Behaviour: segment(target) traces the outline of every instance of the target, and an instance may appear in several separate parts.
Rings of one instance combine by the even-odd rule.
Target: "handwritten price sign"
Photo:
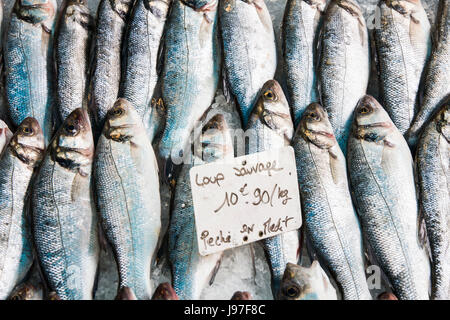
[[[205,255],[246,244],[300,228],[302,223],[300,201],[294,152],[291,146],[285,148],[245,156],[222,162],[217,162],[194,167],[190,171],[190,179],[194,206],[196,228],[200,255]]]

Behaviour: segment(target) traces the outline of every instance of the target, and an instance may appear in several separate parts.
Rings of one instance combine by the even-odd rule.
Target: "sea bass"
[[[49,145],[33,186],[32,201],[33,219],[32,230],[39,262],[43,273],[50,289],[61,300],[88,300],[92,299],[99,258],[99,249],[97,223],[97,215],[92,194],[91,181],[92,164],[94,153],[94,144],[90,121],[86,110],[78,108],[69,115]]]
[[[241,111],[244,128],[247,124],[253,107],[258,98],[258,94],[266,81],[273,79],[277,65],[277,57],[275,37],[271,18],[268,10],[263,0],[222,0],[219,5],[220,25],[222,35],[227,82],[232,94],[235,96]]]
[[[150,280],[151,265],[158,241],[161,225],[161,207],[158,174],[158,167],[152,146],[146,134],[144,126],[139,115],[128,101],[120,98],[108,112],[104,128],[98,142],[94,167],[94,174],[98,208],[101,215],[103,228],[107,239],[111,245],[117,265],[119,276],[118,298],[125,296],[134,296],[140,300],[148,300],[153,295]]]
[[[124,77],[122,81],[121,96],[128,100],[133,105],[140,116],[143,118],[145,113],[150,113],[147,124],[151,126],[148,122],[159,121],[157,106],[151,104],[154,90],[158,80],[157,63],[158,65],[158,53],[167,15],[171,1],[167,0],[137,0],[131,16],[127,38],[125,42],[126,54],[126,64],[124,72]],[[149,139],[152,141],[157,132],[151,129]]]
[[[393,287],[395,295],[401,300],[418,299],[428,299],[428,293],[430,285],[430,275],[429,260],[421,246],[419,238],[419,221],[413,170],[413,160],[407,144],[401,133],[395,126],[382,106],[372,96],[365,96],[361,100],[355,110],[353,127],[349,141],[347,158],[351,184],[356,207],[361,221],[363,232],[371,247],[371,251]]]
[[[393,122],[403,135],[408,130],[416,112],[420,79],[431,47],[430,24],[420,0],[381,0],[378,6],[381,13],[379,25],[376,26],[374,35],[375,39],[381,90],[381,94],[383,98],[383,104]]]
[[[97,17],[94,64],[93,68],[92,83],[92,99],[90,107],[95,116],[96,126],[96,130],[101,130],[108,110],[112,107],[118,97],[122,70],[121,62],[122,54],[122,42],[125,35],[126,27],[134,0],[101,0],[98,8]]]
[[[411,147],[415,145],[422,129],[426,122],[431,119],[434,113],[440,106],[445,99],[450,96],[450,13],[449,9],[450,5],[448,0],[441,0],[437,12],[439,15],[437,20],[433,47],[429,63],[426,68],[426,74],[424,78],[424,89],[423,100],[411,126],[408,131],[406,136]]]
[[[288,103],[280,86],[275,80],[269,80],[263,86],[259,97],[251,114],[246,132],[249,137],[248,154],[272,150],[290,145],[294,130]],[[300,239],[298,230],[295,230],[262,240],[263,247],[266,253],[272,274],[272,289],[275,297],[278,291],[287,262],[297,263],[299,257]]]
[[[293,140],[293,144],[296,156],[297,171],[304,215],[306,232],[316,253],[326,263],[339,286],[345,300],[371,300],[372,298],[367,285],[365,273],[362,235],[359,221],[353,206],[348,184],[346,165],[346,160],[333,134],[333,130],[328,118],[327,114],[319,104],[313,103],[306,110],[300,122]]]
[[[87,109],[88,97],[90,64],[91,56],[91,37],[94,27],[94,21],[91,16],[84,0],[71,0],[67,2],[60,20],[56,37],[55,53],[57,94],[56,94],[59,124],[63,122],[74,109],[81,108]]]
[[[287,264],[280,291],[278,295],[278,300],[337,300],[336,291],[332,285],[328,277],[321,267],[318,261],[316,259],[309,268],[290,263]]]
[[[294,114],[294,124],[298,123],[302,114],[309,104],[314,102],[318,102],[319,97],[317,89],[316,58],[316,52],[317,42],[322,20],[322,16],[326,6],[326,0],[288,0],[286,5],[282,29],[283,63],[285,73],[288,92],[287,96]]]
[[[37,120],[33,118],[26,118],[18,128],[2,155],[0,162],[0,300],[6,299],[17,284],[24,279],[32,264],[33,260],[28,208],[27,203],[29,186],[34,170],[42,159],[44,152],[44,142],[43,133]]]
[[[183,300],[195,300],[199,298],[203,289],[217,270],[221,260],[223,251],[202,257],[199,253],[195,226],[194,211],[189,173],[190,169],[194,166],[219,160],[220,161],[234,157],[232,141],[225,118],[222,114],[216,114],[203,128],[203,132],[200,137],[200,150],[196,150],[190,162],[183,165],[175,188],[174,201],[169,232],[169,257],[172,267],[172,284],[178,297]]]
[[[425,217],[427,231],[431,249],[432,257],[432,299],[441,299],[446,300],[449,298],[450,280],[450,171],[449,165],[450,161],[450,99],[442,106],[440,111],[430,123],[425,127],[418,144],[416,159],[416,169],[419,192],[420,207]]]
[[[352,114],[359,100],[366,92],[369,79],[370,63],[369,39],[365,20],[361,9],[357,3],[351,0],[332,0],[327,8],[321,33],[319,71],[319,89],[322,105],[327,112],[334,131],[335,136],[344,154],[346,153],[347,141],[351,126]]]
[[[201,1],[185,1],[181,0],[173,2],[167,25],[165,36],[164,66],[162,74],[162,93],[167,112],[166,126],[159,147],[159,155],[166,163],[167,176],[171,174],[168,163],[180,164],[188,144],[190,135],[196,123],[213,101],[219,79],[220,59],[219,45],[217,37],[217,0]]]
[[[5,53],[6,95],[9,107],[9,116],[16,127],[27,117],[34,117],[39,123],[43,131],[46,144],[51,139],[53,127],[53,98],[54,92],[52,74],[53,76],[53,57],[52,52],[55,22],[57,7],[56,0],[16,0],[11,16],[5,46]]]

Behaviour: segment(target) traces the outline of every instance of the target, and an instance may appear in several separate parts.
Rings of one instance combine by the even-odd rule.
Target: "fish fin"
[[[257,13],[259,17],[261,22],[267,31],[274,32],[273,27],[272,20],[265,4],[264,1],[256,0],[251,3],[255,6],[255,8]]]
[[[115,300],[138,300],[135,295],[132,289],[128,287],[124,287],[120,288],[115,298]]]
[[[86,187],[89,184],[85,182],[86,177],[84,174],[84,172],[80,172],[75,175],[75,176],[72,182],[71,191],[71,201],[74,202],[79,201],[80,197],[81,196],[87,192],[89,192]]]
[[[221,256],[217,262],[211,274],[211,279],[210,277],[209,284],[210,286],[214,283],[215,279],[216,276],[220,268],[221,263],[223,258],[223,255],[221,255]]]
[[[361,46],[364,47],[366,44],[368,40],[367,37],[367,28],[364,23],[362,23],[358,18],[358,27],[360,39]]]
[[[138,170],[139,171],[143,164],[143,160],[139,151],[139,146],[133,142],[131,140],[130,143],[130,150],[131,158],[132,158],[135,165]]]
[[[394,144],[388,140],[386,139],[383,140],[384,145],[388,147],[393,148],[395,147],[395,144]]]
[[[210,19],[206,12],[205,14],[204,12],[204,18],[202,22],[201,23],[199,30],[199,39],[200,47],[203,48],[206,44],[208,41],[208,36],[210,33],[210,29],[213,28],[213,23],[214,21]]]

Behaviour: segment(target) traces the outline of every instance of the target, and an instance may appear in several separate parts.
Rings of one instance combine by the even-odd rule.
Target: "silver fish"
[[[24,279],[30,268],[33,260],[28,208],[27,203],[29,186],[34,170],[42,159],[44,152],[44,142],[43,133],[37,120],[33,118],[26,118],[18,128],[4,152],[0,161],[0,300],[6,299],[17,284]]]
[[[450,175],[450,100],[446,100],[448,101],[442,106],[440,111],[429,124],[425,127],[418,144],[415,162],[419,193],[420,208],[425,218],[429,242],[430,243],[432,258],[432,299],[441,299],[445,300],[449,299],[450,285]]]
[[[417,103],[420,79],[431,47],[430,24],[420,0],[381,0],[378,5],[381,14],[379,23],[376,27],[374,35],[375,39],[381,90],[383,104],[393,122],[403,135],[409,128],[417,109]]]
[[[97,14],[94,63],[93,69],[90,108],[95,116],[96,130],[101,130],[107,113],[118,98],[119,92],[122,69],[121,63],[122,41],[125,35],[126,27],[129,20],[129,16],[134,0],[101,0],[98,9]]]
[[[103,132],[99,139],[95,156],[94,173],[96,192],[98,198],[97,205],[101,215],[103,228],[107,239],[112,247],[119,274],[119,284],[117,298],[134,297],[140,300],[149,300],[152,295],[150,276],[152,261],[157,246],[161,225],[161,209],[158,174],[158,167],[152,146],[147,136],[141,119],[129,101],[120,98],[108,112]]]
[[[169,257],[172,267],[172,284],[178,297],[182,300],[195,300],[199,298],[203,289],[220,264],[223,252],[214,253],[203,257],[199,253],[195,226],[193,202],[189,174],[190,169],[194,166],[219,160],[223,161],[234,156],[232,143],[225,117],[221,114],[215,114],[203,128],[203,132],[199,137],[201,149],[195,151],[190,163],[185,163],[182,168],[176,186],[174,196],[174,202],[169,230]]]
[[[260,95],[250,116],[246,133],[249,137],[248,154],[272,150],[290,145],[291,140],[294,132],[293,124],[288,104],[281,87],[275,80],[269,80],[263,85]],[[286,265],[289,262],[296,264],[299,258],[300,246],[299,231],[295,230],[262,240],[263,247],[266,253],[272,274],[272,288],[274,296],[276,296],[283,276]]]
[[[196,123],[211,104],[218,86],[220,66],[220,52],[217,36],[217,0],[199,1],[180,1],[173,2],[167,25],[165,36],[164,66],[162,74],[162,93],[167,112],[166,126],[159,147],[159,155],[166,163],[164,170],[167,177],[171,176],[171,163],[180,164],[185,154],[189,153],[184,151],[188,146],[190,135]]]
[[[402,300],[429,299],[430,275],[429,260],[420,243],[419,236],[419,220],[413,169],[413,160],[408,146],[401,133],[395,126],[382,106],[372,96],[365,96],[359,103],[355,110],[352,132],[349,141],[347,158],[352,191],[364,234],[367,238],[374,256],[391,283],[395,295]]]
[[[52,135],[53,125],[53,96],[54,92],[52,75],[53,71],[53,57],[52,53],[55,19],[57,8],[56,0],[16,0],[11,16],[5,46],[6,95],[9,107],[9,115],[16,127],[27,117],[33,117],[37,119],[43,131],[46,143],[48,143]]]
[[[33,219],[32,230],[37,253],[40,266],[50,289],[60,300],[87,300],[92,299],[99,258],[99,249],[97,223],[97,218],[91,185],[91,175],[94,152],[94,144],[90,121],[86,110],[79,108],[73,111],[65,121],[56,134],[46,152],[45,156],[33,185],[32,199]]]
[[[333,130],[328,118],[327,114],[319,104],[313,103],[306,110],[300,122],[293,140],[293,144],[296,156],[297,171],[304,215],[306,232],[316,253],[325,262],[338,284],[345,300],[371,300],[372,298],[367,285],[365,272],[362,234],[358,218],[353,206],[348,184],[346,165],[346,160],[333,134]]]
[[[450,59],[450,14],[449,10],[450,5],[448,0],[441,0],[438,9],[438,19],[436,23],[436,29],[434,35],[433,42],[434,42],[430,60],[426,68],[426,74],[423,80],[424,88],[423,99],[420,108],[413,121],[408,131],[406,136],[410,146],[414,146],[424,125],[431,119],[433,114],[440,106],[445,99],[450,96],[450,64],[448,63]]]
[[[70,0],[66,4],[61,17],[56,36],[55,45],[56,81],[57,86],[56,95],[59,123],[61,123],[68,117],[71,112],[77,108],[82,108],[87,109],[89,85],[89,78],[91,54],[91,38],[94,27],[94,21],[91,16],[84,0]]]
[[[337,294],[328,277],[321,267],[318,261],[316,259],[309,268],[290,263],[287,264],[279,294],[278,295],[278,300],[337,300]]]
[[[288,0],[286,5],[282,29],[283,63],[286,79],[288,97],[294,116],[294,123],[298,123],[302,114],[309,104],[314,102],[318,102],[319,97],[317,89],[316,58],[316,50],[318,37],[321,26],[322,18],[326,5],[326,0]]]
[[[225,67],[228,85],[232,93],[236,98],[242,115],[244,128],[246,126],[253,107],[257,99],[261,88],[266,81],[274,78],[277,65],[277,56],[275,39],[272,21],[264,0],[222,0],[219,5],[220,25],[223,43]]]
[[[124,76],[122,81],[121,96],[131,102],[139,114],[143,117],[147,112],[149,118],[145,123],[151,127],[155,127],[150,123],[159,120],[157,107],[152,104],[153,93],[158,80],[157,63],[158,65],[158,53],[165,23],[171,1],[165,0],[138,0],[135,5],[131,16],[125,44],[126,52],[126,65],[124,71]],[[154,137],[158,132],[154,129],[149,130],[149,139],[152,141]]]
[[[319,71],[319,89],[322,105],[327,112],[339,145],[345,154],[347,149],[347,141],[351,126],[352,113],[359,100],[366,92],[368,84],[370,68],[370,57],[368,33],[365,20],[360,7],[354,0],[332,0],[327,7],[321,33]]]

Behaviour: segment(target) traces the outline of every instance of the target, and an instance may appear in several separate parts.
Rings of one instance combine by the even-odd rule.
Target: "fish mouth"
[[[375,122],[377,123],[368,124],[362,125],[364,124],[359,124],[357,125],[358,129],[362,129],[379,128],[391,128],[392,126],[392,124],[388,122]]]
[[[308,130],[310,133],[320,135],[331,139],[335,137],[334,134],[324,131],[317,131],[309,129]]]

